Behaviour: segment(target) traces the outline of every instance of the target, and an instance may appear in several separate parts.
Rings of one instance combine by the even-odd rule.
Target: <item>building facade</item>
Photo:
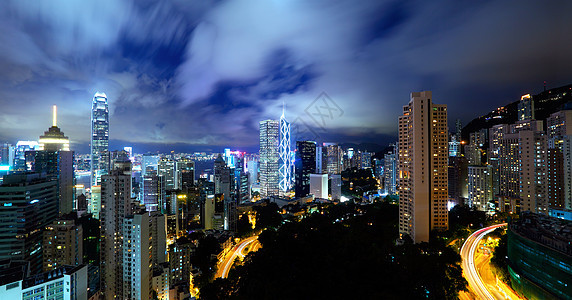
[[[260,148],[259,152],[260,156],[259,160],[260,176],[260,192],[261,198],[264,198],[277,195],[279,194],[279,162],[280,158],[279,153],[280,123],[276,120],[266,120],[260,122]]]
[[[106,94],[97,92],[94,96],[92,101],[91,122],[91,186],[99,185],[101,175],[106,174],[109,170],[109,119],[108,100]]]
[[[431,91],[413,92],[409,104],[403,107],[403,115],[399,117],[399,205],[400,219],[399,228],[400,236],[409,235],[414,242],[428,242],[430,230],[446,230],[448,226],[448,212],[447,208],[448,192],[448,150],[447,109],[446,105],[433,104]]]

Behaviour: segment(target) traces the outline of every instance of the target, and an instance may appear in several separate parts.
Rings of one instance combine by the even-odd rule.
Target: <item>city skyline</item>
[[[279,117],[283,101],[293,124],[323,91],[343,110],[343,116],[327,123],[320,135],[322,141],[389,144],[397,139],[396,116],[410,91],[432,90],[449,109],[451,115],[466,123],[473,117],[520,98],[524,94],[541,92],[544,80],[550,89],[570,82],[568,53],[572,46],[556,28],[569,28],[565,12],[570,4],[562,2],[549,4],[522,2],[516,7],[500,3],[482,3],[436,9],[423,3],[361,2],[338,1],[329,5],[248,1],[187,4],[172,2],[153,4],[106,2],[69,4],[64,9],[18,1],[3,3],[0,59],[1,71],[0,98],[3,129],[0,139],[11,142],[35,139],[37,129],[49,124],[49,114],[44,113],[54,104],[60,108],[60,126],[70,138],[72,150],[88,154],[90,101],[96,91],[106,92],[110,103],[110,149],[119,149],[130,144],[141,151],[167,151],[162,144],[171,144],[168,148],[217,151],[228,144],[254,152],[257,147],[257,121]],[[96,10],[99,22],[85,22]]]

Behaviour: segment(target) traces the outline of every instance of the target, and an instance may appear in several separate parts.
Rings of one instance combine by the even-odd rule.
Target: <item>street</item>
[[[226,278],[235,260],[238,256],[243,257],[249,252],[258,250],[260,248],[260,244],[257,240],[258,236],[254,236],[245,239],[241,241],[230,250],[222,260],[222,261],[217,264],[217,271],[214,278]],[[252,244],[249,248],[248,246]]]

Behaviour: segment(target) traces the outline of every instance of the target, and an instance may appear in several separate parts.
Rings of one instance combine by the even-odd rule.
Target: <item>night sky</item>
[[[110,135],[112,148],[134,146],[134,152],[178,150],[219,150],[225,147],[254,151],[258,149],[258,121],[280,117],[284,103],[286,118],[320,141],[387,144],[397,136],[397,118],[412,91],[432,90],[435,103],[449,104],[450,127],[456,117],[466,122],[497,107],[516,100],[523,94],[541,92],[544,80],[549,88],[572,83],[572,1],[434,1],[244,0],[222,1],[193,0],[153,1],[84,0],[80,1],[2,1],[0,10],[0,141],[36,140],[51,124],[51,105],[58,104],[60,127],[72,141],[72,150],[87,154],[90,134],[90,111],[93,94],[97,91],[106,92],[110,103]],[[312,118],[309,114],[321,103],[328,103],[327,118]]]

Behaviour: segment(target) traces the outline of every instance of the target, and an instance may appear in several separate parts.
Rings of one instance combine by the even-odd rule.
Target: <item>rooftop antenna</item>
[[[544,92],[546,92],[546,81],[544,81]]]
[[[52,110],[53,116],[52,125],[53,127],[57,127],[57,106],[55,105],[53,105],[53,109]]]

